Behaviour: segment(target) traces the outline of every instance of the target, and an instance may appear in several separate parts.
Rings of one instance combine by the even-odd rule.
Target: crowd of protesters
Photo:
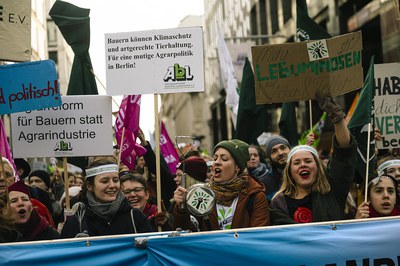
[[[160,179],[156,178],[156,155],[140,129],[138,136],[140,143],[147,151],[145,155],[137,158],[135,169],[129,169],[120,163],[116,155],[89,158],[87,167],[80,173],[68,173],[68,184],[62,171],[54,164],[51,171],[39,170],[31,171],[30,166],[25,159],[14,159],[15,169],[12,162],[3,157],[0,181],[0,242],[11,242],[138,233],[181,229],[193,231],[204,231],[340,220],[347,219],[359,219],[400,215],[399,203],[400,173],[400,155],[391,151],[384,156],[379,155],[374,173],[366,181],[355,183],[356,167],[356,142],[347,128],[342,109],[330,96],[318,100],[321,109],[327,113],[334,127],[334,131],[329,159],[320,158],[320,151],[313,147],[314,137],[312,133],[308,135],[306,145],[291,146],[283,136],[273,134],[264,145],[249,144],[237,139],[220,141],[213,149],[213,156],[207,156],[194,149],[190,149],[182,155],[176,169],[176,173],[172,173],[162,155]],[[206,216],[193,213],[185,206],[188,193],[194,186],[205,186],[216,196]],[[156,181],[161,179],[161,212],[157,207]],[[366,184],[367,195],[361,195]],[[375,138],[379,142],[379,133]]]

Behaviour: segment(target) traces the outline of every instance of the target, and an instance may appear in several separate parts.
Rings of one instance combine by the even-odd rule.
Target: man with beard
[[[286,165],[287,161],[287,157],[290,151],[290,145],[287,139],[279,135],[273,135],[267,139],[266,146],[266,156],[269,160],[271,165],[271,169],[267,175],[264,179],[263,182],[266,187],[265,193],[268,200],[270,201],[275,194],[280,188],[282,179],[283,171]]]

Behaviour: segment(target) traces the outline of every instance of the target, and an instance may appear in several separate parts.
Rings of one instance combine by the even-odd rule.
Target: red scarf
[[[143,211],[143,213],[147,216],[149,220],[157,214],[157,206],[155,205],[151,205],[148,203],[146,203],[146,205]]]
[[[369,217],[371,218],[378,217],[395,216],[400,215],[400,212],[397,206],[397,205],[393,208],[392,212],[388,215],[383,215],[378,213],[372,206],[372,204],[370,204],[369,207]]]
[[[45,218],[39,215],[35,209],[32,210],[29,220],[26,223],[22,224],[16,224],[16,227],[19,232],[23,234],[23,240],[27,241],[34,240],[37,236],[38,235],[46,229],[49,225]]]

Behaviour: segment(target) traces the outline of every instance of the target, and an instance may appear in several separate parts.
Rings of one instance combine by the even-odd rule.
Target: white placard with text
[[[186,92],[195,92],[204,91],[203,35],[201,27],[184,27],[173,29],[144,31],[136,32],[113,33],[105,34],[105,43],[107,91],[107,95],[121,95]]]
[[[79,96],[63,96],[61,106],[16,113],[11,114],[12,144],[14,158],[49,157],[70,157],[79,156],[112,155],[113,150],[112,127],[111,96],[90,95],[86,96],[81,95]]]

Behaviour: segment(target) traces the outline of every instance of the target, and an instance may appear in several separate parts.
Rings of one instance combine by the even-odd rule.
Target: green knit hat
[[[234,139],[229,141],[227,140],[221,141],[213,148],[214,154],[218,148],[223,148],[229,151],[229,152],[241,170],[242,173],[247,166],[247,161],[251,159],[250,158],[249,151],[248,152],[249,144],[238,139]]]

